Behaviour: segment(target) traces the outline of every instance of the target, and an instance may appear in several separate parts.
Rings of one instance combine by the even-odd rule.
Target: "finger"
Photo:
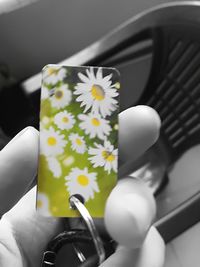
[[[154,198],[150,190],[143,182],[138,179],[131,178],[127,178],[120,181],[110,194],[107,201],[105,210],[104,219],[106,228],[113,239],[118,243],[127,247],[132,248],[137,248],[141,246],[154,219],[156,211],[156,207]]]
[[[140,105],[142,106],[136,106],[128,109],[120,113],[119,118],[119,154],[122,161],[125,161],[130,159],[135,159],[139,156],[154,143],[157,139],[159,134],[160,124],[160,119],[156,111],[150,107]]]
[[[43,254],[46,249],[48,242],[64,230],[64,226],[63,221],[57,218],[49,217],[45,217],[41,215],[37,212],[35,207],[36,199],[36,187],[34,187],[15,205],[13,209],[12,209],[5,215],[4,220],[0,221],[0,227],[1,223],[7,220],[10,222],[12,230],[14,234],[15,240],[17,244],[21,249],[21,255],[26,261],[34,263],[34,266],[40,266],[41,261]],[[6,245],[5,238],[2,243]],[[10,248],[10,243],[6,246]],[[1,241],[1,235],[0,237],[0,243]],[[0,233],[2,229],[0,228]]]
[[[26,194],[25,194],[33,183],[37,172],[38,158],[38,150],[39,138],[38,131],[31,127],[30,127],[19,133],[0,153],[0,166],[1,170],[0,179],[1,184],[0,191],[0,197],[1,203],[0,207],[2,213],[7,212],[0,222],[0,244],[9,249],[16,248],[15,241],[17,245],[22,248],[21,254],[26,258],[30,255],[31,261],[36,262],[34,266],[38,266],[47,243],[50,239],[63,230],[62,221],[55,218],[48,218],[41,216],[35,211],[36,195],[36,188],[33,189]],[[3,234],[2,231],[4,225],[10,230]],[[9,232],[15,234],[13,239],[9,238],[8,234]],[[1,255],[1,260],[3,256]]]
[[[158,138],[159,134],[160,126],[161,124],[159,116],[155,110],[147,106],[137,106],[128,109],[120,113],[119,120],[119,157],[120,162],[119,177],[123,177],[123,176],[127,175],[129,170],[133,164],[134,161],[140,156],[151,146],[155,143]]]
[[[0,204],[0,213],[2,215],[12,208],[25,193],[35,177],[37,170],[38,146],[38,133],[33,127],[28,127],[19,133],[15,138],[11,140],[8,144],[0,153],[0,170],[1,168],[0,177]]]
[[[132,249],[125,247],[120,246],[113,255],[112,255],[99,267],[113,267],[111,266],[120,267],[154,267],[161,267],[164,265],[165,251],[165,246],[163,241],[160,235],[154,227],[151,227],[145,240],[142,247],[139,249]]]

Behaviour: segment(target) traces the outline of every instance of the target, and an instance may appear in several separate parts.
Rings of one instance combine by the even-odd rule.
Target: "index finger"
[[[19,200],[26,192],[35,178],[37,170],[38,144],[38,133],[33,127],[28,127],[23,130],[8,143],[4,149],[0,151],[0,204],[0,214],[2,215],[11,209]]]
[[[128,109],[120,113],[119,120],[120,127],[119,128],[119,157],[120,165],[118,177],[122,177],[128,174],[135,160],[141,156],[147,149],[155,143],[158,138],[160,129],[161,123],[160,119],[157,113],[153,108],[144,105],[140,105]]]

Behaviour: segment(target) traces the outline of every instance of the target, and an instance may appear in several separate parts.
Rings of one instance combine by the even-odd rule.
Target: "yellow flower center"
[[[57,70],[53,68],[49,68],[47,69],[48,75],[51,75],[55,73],[56,71]]]
[[[69,118],[67,117],[63,117],[62,120],[63,123],[68,123],[69,122]]]
[[[56,74],[60,71],[58,69],[52,68],[48,68],[48,75]]]
[[[47,140],[48,145],[51,146],[52,146],[56,145],[57,141],[55,137],[49,137]]]
[[[97,126],[101,125],[100,124],[100,120],[99,120],[96,118],[92,118],[91,121],[92,125]]]
[[[115,160],[115,155],[112,155],[114,154],[107,152],[109,151],[103,151],[102,154],[103,158],[107,161],[111,162]]]
[[[55,94],[55,98],[59,100],[63,97],[63,92],[60,90],[56,90]]]
[[[77,178],[77,182],[81,185],[83,186],[87,186],[89,184],[89,180],[87,176],[83,175],[79,175]]]
[[[91,93],[94,99],[100,101],[102,101],[105,97],[105,93],[102,87],[99,85],[94,84],[91,89]]]
[[[111,162],[115,160],[115,156],[112,154],[111,154],[107,157],[107,161]]]
[[[81,146],[83,143],[81,139],[80,138],[76,138],[76,141],[75,141],[78,146]]]
[[[37,200],[37,206],[38,208],[42,208],[43,204],[41,200]]]

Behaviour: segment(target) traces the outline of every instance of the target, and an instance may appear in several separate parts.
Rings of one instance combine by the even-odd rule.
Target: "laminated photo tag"
[[[111,68],[85,67],[77,67],[53,65],[48,65],[43,68],[42,75],[41,103],[40,118],[40,142],[38,174],[37,209],[39,213],[45,216],[64,217],[79,217],[79,213],[71,208],[69,202],[70,196],[79,194],[84,200],[85,205],[92,217],[103,217],[106,200],[117,181],[118,167],[118,126],[119,92],[120,88],[119,75],[118,70]]]

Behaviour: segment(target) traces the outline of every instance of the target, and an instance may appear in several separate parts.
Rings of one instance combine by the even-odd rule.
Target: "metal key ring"
[[[41,267],[57,266],[56,265],[56,257],[60,249],[67,244],[71,244],[79,242],[84,243],[91,243],[92,239],[91,235],[90,235],[89,231],[85,230],[76,229],[69,231],[65,231],[56,236],[55,238],[50,241],[48,245],[46,250],[43,255],[42,263]],[[93,267],[98,265],[98,255],[94,255],[88,259],[79,266],[80,267]]]
[[[57,254],[62,247],[67,244],[72,244],[77,255],[79,259],[82,263],[79,267],[95,267],[100,265],[104,261],[105,257],[110,255],[114,252],[113,249],[114,249],[112,240],[108,241],[107,239],[106,243],[103,243],[98,233],[92,218],[89,213],[85,206],[82,204],[83,200],[80,195],[72,195],[69,200],[71,207],[78,210],[88,229],[89,230],[83,229],[74,229],[70,231],[65,231],[56,236],[55,238],[50,241],[45,252],[44,253],[41,267],[56,266],[56,258]],[[94,255],[86,259],[77,245],[77,243],[93,243],[96,250],[97,254]],[[106,248],[106,252],[105,254],[104,245]]]
[[[91,235],[94,245],[96,249],[97,254],[99,258],[99,266],[105,259],[105,252],[104,248],[103,243],[98,233],[93,220],[88,211],[84,205],[80,200],[78,195],[74,195],[69,198],[70,204],[73,209],[77,209],[82,217]]]
[[[91,244],[92,240],[92,238],[89,232],[89,231],[81,229],[73,229],[75,230],[65,231],[59,234],[48,243],[46,250],[43,255],[42,264],[41,262],[41,267],[50,267],[56,266],[56,259],[57,255],[61,248],[68,244],[84,243]],[[86,259],[86,260],[79,265],[79,267],[95,267],[99,266],[99,259],[97,254],[95,254]],[[115,243],[114,245],[111,239],[110,241],[106,240],[105,239],[103,243],[106,250],[106,257],[107,257],[114,253],[115,249]]]

